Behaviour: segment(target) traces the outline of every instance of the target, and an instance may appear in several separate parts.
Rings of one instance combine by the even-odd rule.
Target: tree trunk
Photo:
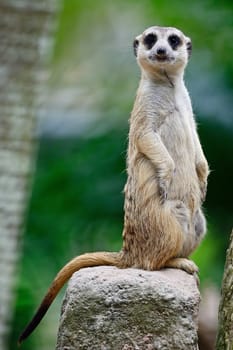
[[[222,294],[219,309],[219,328],[218,332],[216,350],[233,350],[233,230],[230,238],[230,243],[229,248],[227,252],[224,274],[222,284]]]
[[[40,40],[50,33],[49,21],[51,14],[53,1],[49,0],[36,1],[26,0],[0,0],[0,36],[1,40],[0,51],[0,350],[6,349],[5,341],[7,336],[12,315],[13,291],[15,273],[20,251],[19,242],[19,236],[22,229],[24,215],[30,190],[30,181],[32,173],[35,147],[35,98],[38,94],[38,85],[44,77],[44,72],[41,68],[44,41]]]

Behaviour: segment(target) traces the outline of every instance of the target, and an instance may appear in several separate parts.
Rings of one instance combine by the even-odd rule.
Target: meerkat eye
[[[146,49],[151,49],[153,47],[157,40],[157,36],[155,34],[151,33],[147,35],[146,35],[143,41],[145,46],[148,48]]]
[[[172,35],[171,34],[168,38],[168,41],[170,45],[172,48],[173,49],[175,50],[181,43],[181,41],[180,37],[175,34]]]

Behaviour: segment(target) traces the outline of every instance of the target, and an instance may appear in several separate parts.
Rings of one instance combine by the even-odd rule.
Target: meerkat
[[[137,62],[141,70],[141,78],[130,120],[130,124],[127,159],[127,180],[124,191],[125,195],[124,212],[123,245],[122,250],[117,253],[106,252],[88,253],[76,257],[65,265],[56,276],[36,313],[19,338],[19,344],[26,339],[39,323],[62,287],[75,271],[85,267],[105,265],[111,265],[121,268],[133,267],[148,270],[157,270],[167,267],[182,269],[192,274],[198,271],[197,265],[187,258],[199,244],[206,231],[206,222],[201,207],[206,195],[208,168],[208,164],[203,152],[197,132],[190,99],[183,78],[185,69],[192,50],[191,40],[176,28],[154,26],[147,29],[134,40],[133,47]]]

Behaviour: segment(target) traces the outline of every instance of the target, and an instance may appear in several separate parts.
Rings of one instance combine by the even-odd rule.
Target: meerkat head
[[[170,27],[161,27],[155,26],[147,29],[140,35],[135,38],[133,45],[135,55],[137,58],[138,63],[142,70],[152,74],[164,73],[168,76],[174,76],[183,71],[191,54],[192,48],[191,40],[187,37],[178,29]]]

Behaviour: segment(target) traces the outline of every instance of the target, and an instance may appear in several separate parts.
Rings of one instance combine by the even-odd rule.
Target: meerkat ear
[[[187,50],[188,54],[188,58],[190,58],[192,51],[192,42],[190,38],[187,38],[186,45]]]
[[[137,58],[137,54],[139,43],[139,41],[136,37],[134,41],[133,42],[133,46],[134,54]]]
[[[138,48],[140,41],[140,39],[142,35],[138,35],[135,39],[133,43],[134,56],[135,54],[136,58],[138,53]]]

